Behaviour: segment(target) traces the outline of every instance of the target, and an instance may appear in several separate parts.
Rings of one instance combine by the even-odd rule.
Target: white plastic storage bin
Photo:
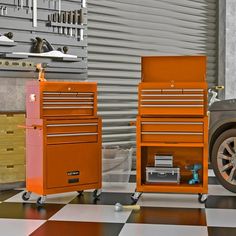
[[[129,149],[112,148],[108,147],[107,148],[103,148],[102,153],[102,174],[103,182],[128,182],[130,177],[131,170],[132,164],[132,160],[133,148]]]

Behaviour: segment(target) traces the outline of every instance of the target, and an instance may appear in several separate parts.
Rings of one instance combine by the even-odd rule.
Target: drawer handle
[[[202,122],[141,122],[142,125],[156,125],[154,124],[161,125],[165,124],[170,125],[201,125],[204,123]]]
[[[194,107],[192,108],[199,107],[205,107],[202,105],[141,105],[141,107],[163,107],[161,108],[170,107],[190,107],[188,108]]]
[[[6,131],[6,134],[14,134],[14,131],[10,130]]]
[[[140,96],[145,97],[202,97],[205,95],[201,94],[143,94]]]
[[[204,102],[204,100],[202,99],[142,99],[142,102]]]
[[[68,137],[83,136],[98,135],[98,134],[99,133],[78,133],[74,134],[48,134],[47,137]]]
[[[143,135],[153,135],[151,134],[156,135],[154,134],[159,135],[203,135],[203,133],[186,132],[142,132]]]
[[[91,109],[94,107],[92,106],[64,106],[50,107],[44,106],[43,109]]]
[[[97,123],[86,123],[82,124],[48,124],[47,127],[67,127],[82,126],[96,126],[99,124]]]
[[[13,151],[14,151],[14,148],[7,148],[6,151],[10,151],[8,152]]]
[[[6,168],[10,168],[8,169],[13,168],[14,168],[14,165],[7,165]]]
[[[16,126],[19,128],[28,129],[37,129],[41,130],[43,127],[40,125],[34,125],[34,124],[30,126],[24,125],[20,125]]]

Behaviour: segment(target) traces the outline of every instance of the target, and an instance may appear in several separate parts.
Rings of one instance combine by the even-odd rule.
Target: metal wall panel
[[[24,59],[20,59],[20,61],[43,63],[48,63],[48,66],[46,70],[46,76],[48,80],[83,80],[87,79],[87,11],[86,7],[83,13],[84,17],[84,40],[80,40],[77,36],[74,29],[71,37],[69,28],[63,27],[63,33],[67,32],[67,35],[61,33],[60,28],[49,26],[49,14],[58,13],[60,8],[61,12],[68,11],[80,10],[82,5],[82,0],[37,0],[37,27],[34,27],[33,22],[33,10],[32,6],[34,0],[0,0],[0,34],[3,34],[7,32],[13,32],[14,36],[13,38],[16,43],[16,46],[7,46],[0,43],[0,54],[6,52],[10,54],[12,52],[30,52],[32,48],[32,41],[35,37],[39,37],[47,39],[52,44],[55,49],[59,47],[68,46],[69,49],[68,54],[76,55],[79,58],[71,61],[67,60],[59,60],[43,57],[31,57]],[[0,67],[0,111],[17,111],[25,109],[24,100],[24,92],[25,82],[30,79],[37,78],[37,73],[34,72],[34,69],[24,68],[12,68]],[[2,7],[6,7],[8,11],[3,14]]]
[[[217,82],[217,75],[216,71],[217,53],[216,49],[217,45],[216,15],[217,7],[216,0],[199,0],[195,1],[189,0],[133,0],[129,1],[125,0],[88,0],[88,79],[91,81],[98,81],[99,87],[99,113],[103,119],[103,145],[108,145],[135,144],[135,127],[130,125],[130,121],[135,121],[137,113],[137,85],[140,81],[140,57],[147,55],[192,55],[201,54],[208,56],[208,65],[207,77],[210,87]]]

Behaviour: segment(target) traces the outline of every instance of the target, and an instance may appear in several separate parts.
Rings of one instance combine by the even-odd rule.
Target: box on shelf
[[[146,167],[146,180],[147,182],[156,183],[174,183],[179,184],[180,182],[180,168],[167,168],[161,167],[163,168],[157,167]]]
[[[169,154],[155,154],[154,159],[154,166],[157,167],[173,167],[173,155]]]
[[[132,155],[134,150],[133,148],[129,149],[111,148],[103,148],[102,151],[102,176],[103,182],[128,182],[130,177],[131,170],[132,164]]]

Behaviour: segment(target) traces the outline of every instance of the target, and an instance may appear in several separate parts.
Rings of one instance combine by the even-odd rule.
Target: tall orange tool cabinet
[[[95,189],[93,197],[97,197],[100,193],[101,183],[101,120],[97,115],[97,87],[96,83],[88,82],[66,82],[30,81],[26,87],[26,111],[27,115],[26,124],[26,185],[27,191],[22,196],[23,200],[28,200],[32,191],[40,196],[37,201],[38,206],[44,203],[46,195],[50,194],[74,191],[82,192],[87,189]]]
[[[187,193],[194,193],[199,194],[199,201],[203,203],[207,200],[208,184],[208,128],[207,105],[206,61],[206,57],[202,56],[166,56],[162,57],[142,57],[142,81],[139,85],[139,102],[137,122],[137,186],[136,191],[132,196],[133,200],[137,201],[142,192],[164,192]],[[147,167],[154,167],[154,156],[173,156],[173,167],[178,167],[180,180],[174,183],[162,181],[150,181],[147,178]],[[187,166],[192,166],[196,163],[202,167],[197,171],[201,183],[189,184],[189,180],[194,176]],[[167,173],[161,172],[155,176],[162,178]]]

